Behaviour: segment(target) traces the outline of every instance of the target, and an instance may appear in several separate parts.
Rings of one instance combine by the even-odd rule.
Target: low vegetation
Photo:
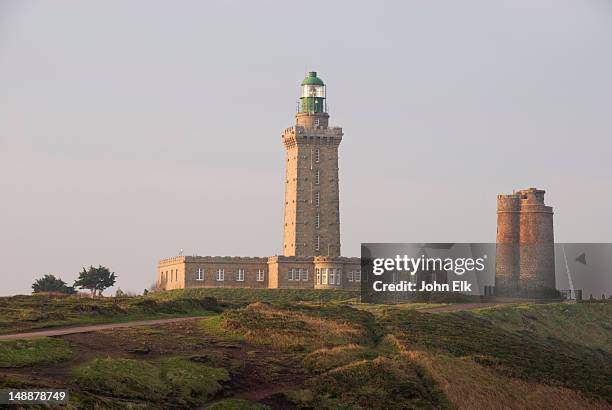
[[[357,301],[361,295],[358,291],[340,290],[289,289],[258,289],[236,288],[192,288],[188,289],[180,289],[164,292],[153,293],[149,296],[158,300],[181,299],[198,299],[206,297],[212,297],[218,300],[222,304],[230,305],[235,307],[242,306],[257,302],[273,303],[279,305],[287,305],[292,306],[297,303],[301,303],[322,305],[328,303],[338,302]]]
[[[432,383],[424,377],[419,368],[407,360],[400,360],[380,356],[375,359],[357,361],[331,370],[315,377],[307,382],[313,393],[313,404],[315,408],[328,409],[348,408],[356,409],[425,408],[436,408],[443,407],[440,393],[436,392]]]
[[[506,376],[492,367],[479,364],[470,357],[459,357],[421,351],[411,351],[401,354],[407,359],[420,365],[432,379],[435,385],[439,387],[452,405],[460,409],[471,409],[496,410],[512,402],[512,408],[525,409],[573,410],[578,409],[601,409],[610,408],[609,404],[602,400],[586,398],[574,390],[559,386],[554,383],[547,384],[535,381],[530,382]]]
[[[304,359],[304,367],[313,373],[320,374],[339,367],[358,361],[375,358],[379,355],[375,350],[367,346],[363,346],[354,344],[350,344],[342,346],[338,346],[331,348],[325,348],[319,349],[307,355]]]
[[[505,376],[528,381],[543,381],[579,390],[589,395],[600,397],[612,402],[612,386],[608,383],[612,378],[612,355],[608,350],[596,349],[584,344],[568,341],[567,337],[561,338],[554,338],[547,334],[548,320],[526,332],[521,329],[511,330],[506,321],[503,325],[495,323],[503,313],[507,312],[509,316],[517,314],[515,308],[508,308],[495,313],[482,313],[465,312],[442,314],[421,314],[415,311],[392,311],[383,319],[386,326],[405,344],[415,349],[425,350],[458,357],[469,357],[476,363],[493,368]],[[608,327],[606,317],[599,322],[600,331],[610,334],[612,328]],[[557,316],[550,318],[551,322],[558,320]],[[495,316],[495,322],[489,319],[490,315]],[[573,337],[577,340],[581,337],[577,334]],[[534,305],[533,309],[537,311],[539,307]]]
[[[164,300],[147,297],[105,298],[92,298],[73,295],[37,294],[39,295],[6,297],[0,298],[0,334],[13,333],[35,329],[45,328],[69,325],[78,325],[173,317],[206,315],[212,312],[219,312],[220,308],[215,299],[205,297],[197,299],[189,298],[169,298]]]
[[[0,343],[0,366],[11,366],[0,371],[0,387],[70,387],[74,408],[99,408],[168,409],[177,408],[249,409],[286,408],[353,409],[421,408],[434,409],[495,409],[512,402],[518,408],[609,408],[612,404],[612,367],[612,304],[528,304],[465,311],[429,313],[421,310],[433,307],[426,304],[368,305],[359,303],[353,292],[290,291],[235,289],[195,289],[151,294],[145,297],[101,298],[81,298],[74,296],[33,296],[0,299],[1,330],[17,326],[45,326],[59,322],[120,321],[137,317],[206,316],[198,320],[34,340]]]
[[[154,361],[150,361],[116,358],[95,359],[77,368],[75,372],[77,376],[79,385],[91,392],[126,399],[135,399],[151,401],[161,403],[171,399],[181,405],[193,405],[207,400],[223,388],[221,383],[229,380],[229,374],[225,369],[213,368],[181,358],[174,357]]]
[[[282,350],[305,351],[327,346],[336,346],[367,341],[369,336],[367,330],[362,326],[347,319],[350,315],[345,319],[325,318],[320,315],[311,315],[299,309],[293,310],[282,309],[263,303],[254,303],[244,308],[225,312],[222,319],[223,328],[235,334],[244,335],[245,339],[251,343],[269,345]],[[344,310],[349,311],[354,309],[345,305]],[[343,308],[338,306],[336,310]]]
[[[262,404],[251,402],[246,400],[234,399],[226,399],[206,407],[206,410],[269,410],[271,407]]]
[[[603,349],[612,354],[612,343],[610,337],[610,331],[612,327],[612,303],[583,303],[581,304],[556,304],[518,305],[501,309],[483,309],[475,312],[480,316],[487,319],[496,326],[512,332],[535,335],[544,338],[558,339],[570,343],[576,343],[596,349]]]
[[[25,340],[0,341],[0,368],[29,366],[37,364],[44,364],[62,361],[70,358],[72,354],[72,350],[69,344],[63,340],[52,338],[37,338]]]
[[[301,303],[318,306],[343,301],[356,300],[358,295],[356,291],[269,289],[242,289],[202,288],[150,293],[146,296],[91,298],[81,296],[52,293],[26,296],[0,297],[0,334],[12,333],[36,329],[70,325],[79,325],[128,321],[132,320],[205,315],[223,310],[221,308],[241,307],[257,301],[272,303],[280,306]]]

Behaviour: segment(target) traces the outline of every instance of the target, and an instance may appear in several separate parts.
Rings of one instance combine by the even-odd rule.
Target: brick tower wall
[[[498,215],[495,282],[497,288],[529,290],[555,289],[553,214],[552,207],[544,205],[544,197],[545,191],[534,188],[529,188],[510,195],[498,195]]]
[[[520,262],[521,266],[520,285],[523,289],[555,288],[554,244],[553,223],[553,212],[551,207],[544,205],[544,191],[531,189],[518,192],[521,198],[520,227]]]
[[[518,196],[514,195],[498,195],[497,204],[496,268],[495,285],[497,287],[510,288],[514,289],[518,288],[520,271],[519,242],[520,240],[520,200]]]

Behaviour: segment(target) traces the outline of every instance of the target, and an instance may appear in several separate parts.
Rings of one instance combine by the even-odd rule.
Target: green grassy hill
[[[201,319],[157,326],[127,328],[28,341],[0,342],[0,387],[69,387],[75,408],[183,408],[248,409],[283,408],[352,409],[426,408],[495,409],[502,407],[566,409],[587,408],[612,408],[612,303],[517,305],[443,313],[425,313],[426,304],[374,306],[357,303],[356,292],[222,289],[198,289],[157,293],[146,297],[92,300],[73,297],[20,297],[0,299],[4,330],[62,324],[199,314]]]
[[[303,302],[316,304],[338,301],[356,300],[359,293],[354,291],[269,289],[242,289],[202,288],[200,289],[186,289],[154,293],[145,296],[133,297],[100,297],[93,299],[81,296],[43,295],[0,297],[0,334],[14,333],[29,330],[62,326],[120,322],[133,320],[204,315],[224,308],[241,306],[258,301],[282,304]]]

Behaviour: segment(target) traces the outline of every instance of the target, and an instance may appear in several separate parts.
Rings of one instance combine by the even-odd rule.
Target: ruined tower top
[[[526,189],[515,191],[511,194],[506,194],[498,195],[498,212],[532,212],[553,213],[552,207],[544,205],[544,198],[545,192],[546,191],[531,187]]]

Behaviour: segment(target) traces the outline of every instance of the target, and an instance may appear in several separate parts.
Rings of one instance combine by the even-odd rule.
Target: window
[[[315,171],[315,184],[319,185],[320,183],[320,171],[321,170],[317,169]]]
[[[243,269],[238,269],[236,277],[236,281],[244,281],[245,279],[245,270]]]
[[[348,271],[347,274],[347,281],[349,282],[353,282],[354,278],[354,272],[352,271]]]
[[[355,278],[355,282],[360,282],[361,280],[361,271],[359,270],[354,272],[356,273],[354,274]]]
[[[316,270],[315,268],[316,278],[316,282],[317,284],[321,284],[321,273],[319,268],[317,268]]]
[[[302,280],[303,281],[308,281],[309,275],[309,273],[307,269],[303,269],[301,274]]]
[[[289,269],[288,274],[288,279],[289,281],[293,281],[294,279],[295,269]]]
[[[318,212],[315,217],[315,226],[316,228],[320,228],[320,215]]]
[[[314,124],[315,126],[319,126],[320,124],[320,118],[319,120],[318,118],[314,120]]]
[[[220,268],[216,270],[216,281],[224,281],[224,269]]]
[[[264,281],[265,277],[265,270],[263,269],[258,269],[257,273],[256,280],[257,281],[261,282]]]
[[[319,251],[320,249],[320,236],[317,235],[316,239],[315,250]]]
[[[327,268],[323,268],[322,271],[322,284],[328,284],[328,270]]]
[[[417,280],[417,276],[416,274],[414,275],[410,275],[410,282],[415,283],[416,285]]]
[[[341,269],[337,269],[336,276],[336,285],[341,285]]]
[[[197,281],[201,281],[204,280],[204,272],[202,268],[198,268],[196,272],[196,279]]]
[[[335,284],[335,273],[336,269],[329,269],[329,278],[328,278],[330,286]]]
[[[315,194],[315,206],[318,207],[320,206],[320,191],[316,191]]]
[[[299,281],[300,279],[301,274],[302,270],[303,269],[295,269],[294,272],[294,280]]]
[[[320,162],[320,148],[316,148],[315,151],[315,162]]]

